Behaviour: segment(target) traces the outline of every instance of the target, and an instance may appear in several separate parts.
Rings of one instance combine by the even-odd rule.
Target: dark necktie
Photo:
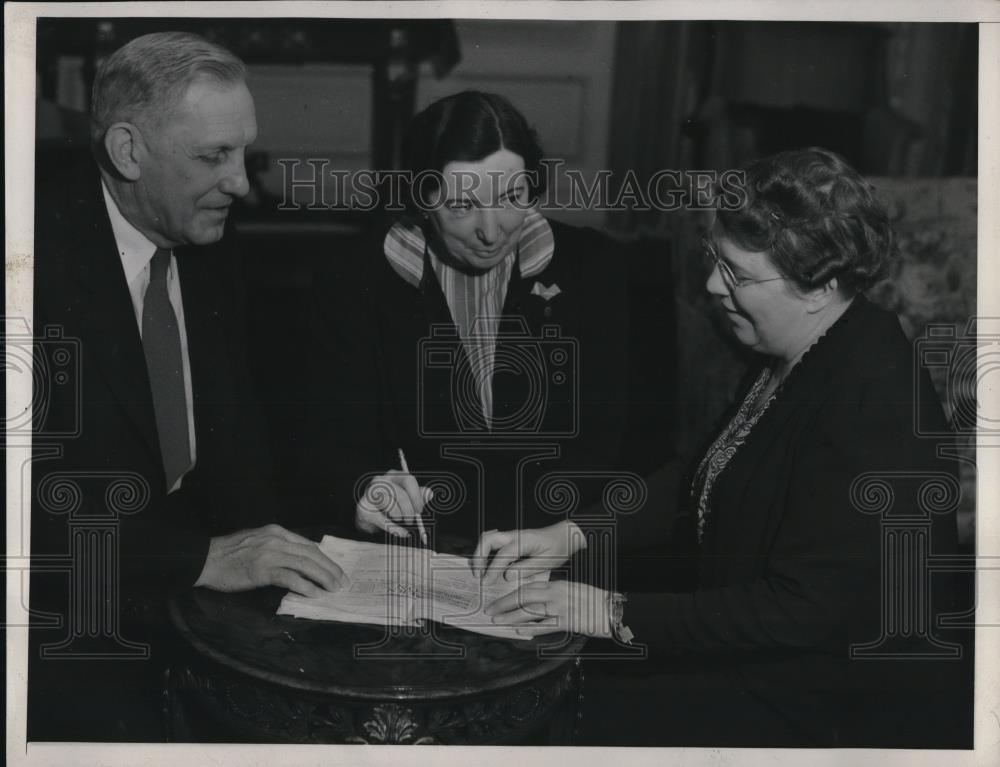
[[[149,283],[144,298],[142,320],[142,341],[151,388],[154,409],[168,492],[173,488],[176,482],[191,466],[187,410],[183,372],[181,342],[177,319],[168,296],[167,275],[171,255],[170,251],[158,248],[151,262]]]

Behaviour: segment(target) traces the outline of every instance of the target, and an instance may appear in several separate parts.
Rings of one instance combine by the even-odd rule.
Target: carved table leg
[[[554,709],[547,730],[547,745],[572,745],[578,733],[582,707],[584,674],[580,660],[578,657],[572,668],[567,673],[567,687],[562,700]]]
[[[166,742],[192,742],[193,738],[191,728],[184,710],[183,702],[179,694],[175,680],[178,671],[169,665],[164,671],[162,696],[163,714]]]

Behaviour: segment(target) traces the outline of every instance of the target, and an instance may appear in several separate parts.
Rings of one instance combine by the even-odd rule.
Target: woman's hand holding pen
[[[399,538],[409,538],[409,528],[416,527],[421,534],[422,543],[427,544],[421,518],[425,504],[433,498],[433,491],[428,487],[420,487],[417,481],[407,470],[391,470],[372,479],[356,507],[355,525],[361,531],[370,534],[382,529]]]

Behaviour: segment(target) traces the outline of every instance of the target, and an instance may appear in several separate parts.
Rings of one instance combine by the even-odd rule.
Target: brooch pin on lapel
[[[539,296],[546,301],[548,301],[557,296],[562,292],[558,285],[554,283],[550,286],[544,286],[539,282],[536,281],[531,290],[531,294]]]

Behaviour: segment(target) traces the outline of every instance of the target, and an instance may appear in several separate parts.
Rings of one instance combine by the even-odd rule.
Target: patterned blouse
[[[702,544],[707,517],[711,514],[710,500],[711,492],[715,481],[745,441],[755,424],[775,399],[776,391],[758,408],[757,403],[771,378],[772,372],[770,368],[765,368],[757,378],[734,417],[713,443],[697,468],[692,487],[692,495],[696,497],[698,542]]]

